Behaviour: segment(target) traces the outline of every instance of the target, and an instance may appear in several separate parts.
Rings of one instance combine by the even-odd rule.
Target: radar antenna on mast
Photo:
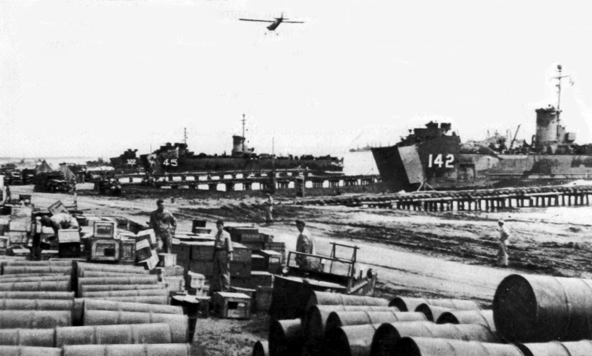
[[[557,93],[557,119],[559,123],[560,121],[560,115],[561,111],[560,107],[561,103],[561,85],[562,81],[560,81],[564,78],[568,78],[571,76],[569,75],[561,75],[562,73],[562,65],[558,63],[557,68],[558,75],[552,78],[557,79],[558,83],[557,81],[556,87],[558,88]]]

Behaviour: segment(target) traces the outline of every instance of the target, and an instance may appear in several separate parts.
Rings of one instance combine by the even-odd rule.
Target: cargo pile
[[[592,354],[592,299],[590,295],[592,280],[524,275],[510,275],[501,282],[495,293],[492,310],[482,309],[478,303],[465,300],[397,297],[391,300],[318,292],[311,292],[305,313],[294,319],[275,320],[270,324],[268,341],[258,341],[253,348],[253,355],[288,356],[310,355],[373,356],[500,355],[509,356],[587,355]]]
[[[158,276],[149,274],[143,267],[102,265],[71,260],[43,261],[28,261],[22,257],[0,256],[0,355],[92,355],[151,354],[189,355],[194,326],[181,307],[168,305],[168,293],[164,284],[158,282]]]

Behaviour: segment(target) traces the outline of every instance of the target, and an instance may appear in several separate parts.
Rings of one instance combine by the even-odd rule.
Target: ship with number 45
[[[237,135],[232,136],[233,147],[230,154],[208,155],[204,153],[196,154],[190,151],[186,142],[180,143],[168,143],[160,147],[152,153],[137,155],[137,150],[129,149],[119,156],[110,159],[112,164],[117,170],[124,171],[142,170],[150,174],[180,173],[189,172],[212,172],[231,171],[254,172],[274,170],[283,170],[300,169],[318,173],[343,174],[343,159],[329,155],[323,156],[303,155],[299,156],[293,155],[277,156],[273,154],[257,153],[254,148],[247,146],[244,131],[245,120],[243,116],[243,136]]]
[[[524,142],[519,143],[516,139],[517,129],[512,140],[497,134],[482,142],[461,143],[460,137],[453,131],[450,123],[428,122],[424,128],[416,128],[395,145],[387,147],[376,147],[371,150],[383,182],[396,191],[410,191],[426,188],[445,190],[549,184],[560,184],[576,180],[592,180],[592,144],[575,145],[576,133],[567,131],[561,120],[561,79],[568,77],[561,74],[562,67],[558,64],[556,77],[558,93],[556,106],[552,106],[536,109],[536,132],[530,143]]]

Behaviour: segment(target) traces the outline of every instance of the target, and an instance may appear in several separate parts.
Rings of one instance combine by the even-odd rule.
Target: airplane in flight
[[[274,31],[283,23],[305,23],[302,21],[295,21],[287,20],[289,19],[283,17],[283,12],[280,17],[281,18],[276,18],[273,20],[250,19],[246,18],[239,18],[239,20],[244,21],[261,22],[272,23],[266,28],[270,31]]]

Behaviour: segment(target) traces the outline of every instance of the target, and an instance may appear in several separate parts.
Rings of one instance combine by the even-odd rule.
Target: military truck
[[[53,172],[46,172],[37,174],[34,178],[34,191],[37,192],[69,192],[72,186],[66,181],[64,176],[62,172],[58,171]]]

